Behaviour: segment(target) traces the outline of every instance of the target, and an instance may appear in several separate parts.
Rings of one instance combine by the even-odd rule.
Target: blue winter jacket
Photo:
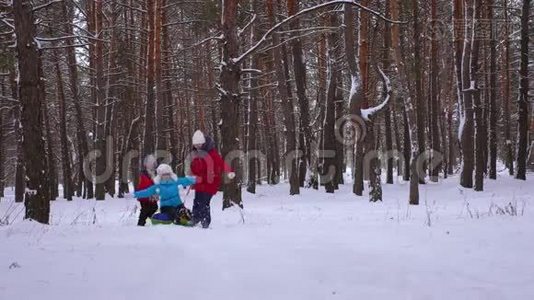
[[[160,180],[158,175],[154,180],[155,184],[148,188],[147,189],[135,192],[134,194],[136,198],[147,198],[153,195],[158,194],[160,199],[160,207],[177,207],[182,205],[182,201],[180,197],[178,185],[187,186],[195,184],[195,177],[183,177],[179,178],[175,177],[170,179]]]

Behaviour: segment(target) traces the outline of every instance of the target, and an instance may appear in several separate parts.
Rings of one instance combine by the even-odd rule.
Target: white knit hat
[[[170,175],[171,178],[176,181],[178,177],[177,176],[173,171],[171,166],[167,164],[162,164],[160,165],[159,165],[156,171],[157,172],[157,176],[153,179],[154,183],[159,184],[161,183],[161,177],[164,175]]]
[[[193,145],[197,145],[206,143],[206,140],[204,135],[200,130],[196,130],[192,138],[192,143]]]
[[[174,173],[171,166],[167,164],[162,164],[158,166],[157,171],[157,175],[170,175],[174,174]]]
[[[146,156],[144,160],[144,167],[148,170],[153,170],[155,169],[157,165],[157,161],[155,157],[151,154],[147,156]]]

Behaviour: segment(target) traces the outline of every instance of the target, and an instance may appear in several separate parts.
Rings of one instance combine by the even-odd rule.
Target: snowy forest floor
[[[457,176],[438,183],[421,186],[421,206],[408,206],[408,184],[384,185],[384,203],[369,203],[366,197],[354,197],[348,184],[332,195],[310,189],[303,189],[300,196],[288,196],[288,185],[260,186],[256,195],[244,193],[244,223],[239,209],[221,211],[221,193],[212,200],[212,226],[207,230],[174,226],[160,226],[136,227],[138,202],[131,198],[100,201],[75,199],[72,203],[59,199],[52,204],[51,227],[22,220],[23,206],[14,204],[10,195],[0,201],[0,219],[9,211],[16,217],[9,225],[0,226],[0,299],[243,299],[534,299],[534,186],[531,181],[521,182],[502,174],[497,181],[486,180],[485,192],[460,189]],[[192,206],[192,193],[184,196],[188,207]]]

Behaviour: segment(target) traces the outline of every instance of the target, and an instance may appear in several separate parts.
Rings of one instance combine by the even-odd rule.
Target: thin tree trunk
[[[394,182],[393,176],[394,160],[393,156],[391,154],[393,149],[393,145],[391,125],[392,111],[388,108],[384,111],[385,127],[385,146],[387,154],[386,157],[386,184],[393,184]],[[391,45],[392,41],[391,30],[391,25],[387,22],[385,22],[384,27],[384,40],[383,67],[385,74],[389,74],[391,62],[390,57]],[[385,6],[386,8],[386,17],[389,18],[391,17],[391,2],[397,0],[386,0]],[[383,88],[385,93],[386,88],[385,85]]]
[[[83,167],[83,158],[89,153],[89,149],[86,131],[83,119],[83,114],[81,106],[81,101],[78,86],[78,75],[76,57],[73,39],[69,38],[65,41],[67,46],[65,50],[67,57],[70,90],[73,98],[73,102],[75,110],[76,125],[76,129],[78,144],[78,177],[76,194],[78,197],[82,196],[82,188],[85,187],[85,193],[88,198],[93,198],[93,185],[92,181],[84,176]],[[71,22],[73,22],[73,16],[72,7],[70,7],[70,14],[68,11],[68,2],[64,2],[62,8],[62,13],[63,19],[68,21],[64,22],[64,30],[67,36],[73,36],[73,31]]]
[[[14,111],[14,126],[17,149],[15,169],[15,202],[19,203],[24,201],[25,185],[24,153],[23,144],[23,133],[21,115],[22,107],[19,101]],[[17,76],[14,69],[10,70],[9,78],[11,90],[11,95],[13,99],[19,100],[18,89]]]
[[[430,112],[431,119],[430,123],[431,131],[431,138],[432,158],[433,160],[435,155],[433,155],[441,152],[441,144],[439,132],[439,125],[441,122],[440,114],[441,110],[439,100],[439,95],[440,93],[438,81],[439,76],[438,55],[438,38],[439,38],[437,30],[437,0],[432,0],[432,22],[433,34],[431,44],[431,86],[431,96],[430,103],[431,107]],[[441,163],[440,163],[430,170],[430,181],[437,182],[439,177],[439,173],[442,167]]]
[[[521,38],[520,61],[520,67],[519,71],[520,81],[518,107],[518,113],[519,117],[518,122],[518,141],[517,164],[517,170],[516,179],[526,180],[526,168],[528,152],[528,148],[529,118],[529,64],[529,30],[530,8],[531,0],[523,0],[522,14],[521,19]]]
[[[41,100],[43,118],[45,129],[44,127],[46,154],[47,158],[46,160],[48,169],[49,185],[50,193],[49,191],[50,200],[55,200],[59,196],[58,185],[58,177],[57,164],[55,156],[55,151],[53,145],[54,143],[52,135],[49,112],[48,111],[48,104],[44,98],[45,92],[44,85],[40,85],[40,97],[44,97]]]
[[[505,53],[504,64],[504,88],[504,109],[503,113],[504,121],[504,133],[506,153],[505,154],[506,160],[505,160],[510,176],[514,176],[514,144],[512,140],[511,133],[511,121],[510,92],[511,88],[510,63],[510,38],[509,25],[510,25],[508,9],[508,0],[504,0],[505,33],[504,48]]]
[[[247,122],[248,126],[247,160],[248,166],[248,172],[247,191],[252,194],[256,194],[257,163],[257,159],[250,156],[258,151],[257,133],[258,113],[257,115],[258,108],[257,104],[259,96],[259,80],[257,76],[251,74],[250,87],[252,90],[250,93],[248,107],[248,118]],[[259,25],[255,24],[252,30],[252,36],[251,38],[253,41],[258,40],[261,34]],[[251,59],[251,69],[260,69],[260,58],[256,56]],[[259,0],[251,0],[253,11],[259,10]]]
[[[104,74],[103,36],[103,23],[102,0],[95,0],[94,12],[95,20],[94,27],[98,38],[95,42],[94,51],[95,51],[94,58],[95,69],[96,97],[96,149],[100,154],[96,160],[96,175],[95,173],[96,185],[95,194],[96,200],[105,200],[105,192],[106,194],[105,183],[107,178],[104,178],[107,167],[106,156],[106,144],[105,127],[106,107],[105,103],[106,99],[106,90]]]
[[[423,59],[421,50],[423,43],[421,38],[422,32],[419,16],[420,14],[420,5],[418,0],[412,0],[414,36],[414,61],[413,72],[415,76],[415,92],[416,112],[417,134],[417,138],[419,147],[419,151],[418,155],[421,155],[424,151],[426,147],[425,132],[426,125],[425,118],[426,107],[425,106],[423,87]],[[419,176],[417,176],[420,184],[424,184],[425,182],[423,174],[425,174],[424,168]]]
[[[64,90],[63,85],[63,80],[60,67],[59,58],[60,60],[59,54],[56,49],[54,52],[55,59],[55,63],[57,86],[57,95],[59,103],[58,107],[59,109],[59,116],[60,138],[61,145],[63,180],[63,197],[68,200],[72,200],[72,174],[70,162],[70,153],[68,147],[67,125],[66,110],[66,102]]]
[[[491,34],[490,47],[490,75],[489,90],[490,88],[489,97],[489,173],[489,179],[496,179],[497,175],[497,145],[498,141],[497,134],[497,130],[498,112],[496,103],[497,93],[497,42],[495,34],[494,10],[493,5],[495,0],[487,0],[488,12],[488,18],[490,21],[490,30]]]
[[[473,89],[472,93],[475,117],[475,141],[476,145],[475,166],[475,182],[474,191],[483,191],[483,184],[485,167],[484,160],[484,153],[485,149],[484,145],[484,141],[487,137],[487,132],[484,131],[483,120],[483,106],[481,94],[478,84],[480,75],[479,72],[480,68],[479,64],[480,42],[478,23],[481,18],[482,0],[475,0],[473,30],[473,37],[472,35],[473,45],[471,63],[471,87]]]
[[[282,103],[284,114],[284,121],[286,140],[287,145],[286,152],[284,156],[285,160],[290,166],[287,166],[289,174],[290,190],[290,195],[295,195],[300,194],[300,187],[298,173],[298,166],[297,149],[296,134],[295,130],[296,126],[294,110],[294,106],[292,102],[292,98],[290,93],[291,89],[288,85],[288,70],[284,70],[288,68],[287,56],[285,53],[281,53],[280,48],[283,52],[285,48],[276,47],[272,51],[273,58],[275,62],[283,62],[283,65],[279,63],[275,63],[275,72],[278,82],[277,87],[278,95]],[[275,17],[277,14],[277,8],[273,0],[267,0],[267,8],[271,27],[276,23]],[[281,42],[278,34],[273,34],[273,44],[277,45]]]
[[[4,112],[1,108],[0,111],[0,200],[4,197],[5,179],[5,152],[4,129]],[[6,94],[5,81],[4,77],[2,77],[0,82],[1,94],[3,96],[7,96]]]
[[[154,78],[155,60],[155,9],[154,0],[147,0],[147,10],[148,14],[147,27],[148,31],[147,38],[147,53],[146,84],[146,98],[144,119],[145,123],[143,138],[143,157],[154,153],[155,149],[155,133],[156,129],[155,124],[156,102],[154,89],[155,85]]]

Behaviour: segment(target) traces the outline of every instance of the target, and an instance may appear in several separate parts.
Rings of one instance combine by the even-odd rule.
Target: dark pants
[[[172,220],[176,220],[178,213],[179,208],[178,207],[166,206],[165,206],[160,208],[160,212],[169,216]]]
[[[146,223],[146,219],[153,216],[156,211],[158,210],[158,206],[157,202],[147,201],[140,201],[141,207],[138,223],[138,226],[144,226]]]
[[[210,203],[212,196],[211,194],[203,192],[195,192],[194,205],[193,204],[192,219],[193,223],[196,224],[200,222],[203,228],[208,228],[211,222]]]

